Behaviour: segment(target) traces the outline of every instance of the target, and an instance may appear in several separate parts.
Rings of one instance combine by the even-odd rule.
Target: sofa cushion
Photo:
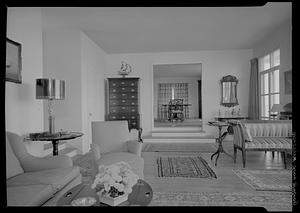
[[[43,204],[45,202],[52,197],[52,189],[51,185],[48,185],[40,184],[38,185],[31,185],[19,186],[7,187],[7,205],[10,206],[39,206]]]
[[[12,186],[34,185],[39,184],[48,184],[52,186],[52,193],[54,194],[62,188],[80,174],[80,171],[78,166],[74,166],[76,167],[63,168],[47,170],[44,170],[36,172],[28,172],[18,175],[7,180],[7,186],[11,187]]]
[[[7,135],[6,137],[6,175],[7,179],[17,175],[20,174],[24,173],[24,171],[20,164],[19,160],[17,158],[14,153],[12,149],[9,141]]]
[[[292,149],[292,141],[290,138],[284,137],[253,137],[253,141],[251,142],[245,143],[245,148],[248,149]]]
[[[115,153],[110,153],[102,154],[100,159],[97,161],[97,165],[103,165],[107,166],[118,162],[123,161],[127,163],[131,166],[132,170],[135,174],[139,176],[140,180],[144,178],[143,172],[144,166],[144,160],[143,158],[131,153],[123,152],[113,152]]]

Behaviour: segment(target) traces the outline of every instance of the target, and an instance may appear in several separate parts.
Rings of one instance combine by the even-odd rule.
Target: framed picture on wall
[[[290,71],[286,71],[284,74],[285,90],[285,94],[292,94],[292,70],[288,70]]]
[[[7,38],[6,39],[6,81],[8,81],[16,83],[22,83],[21,71],[22,67],[21,52],[21,44],[17,42],[11,40]]]

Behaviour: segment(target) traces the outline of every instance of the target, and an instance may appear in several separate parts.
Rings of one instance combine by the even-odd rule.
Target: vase
[[[128,199],[128,194],[124,193],[124,194],[114,198],[108,195],[107,193],[102,193],[104,194],[99,195],[99,201],[102,203],[106,204],[110,206],[116,206],[122,203]]]

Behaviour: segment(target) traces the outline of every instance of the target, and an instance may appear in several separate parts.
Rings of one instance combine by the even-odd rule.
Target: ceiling
[[[252,49],[254,45],[274,30],[283,23],[291,19],[292,13],[292,6],[291,2],[272,2],[260,7],[66,7],[42,8],[43,26],[45,30],[60,28],[65,29],[79,28],[107,53],[135,53],[158,52],[187,51],[215,50],[236,49]]]
[[[193,63],[189,64],[169,64],[157,65],[153,65],[154,77],[155,78],[159,78],[166,77],[171,78],[169,77],[178,78],[196,78],[197,80],[201,79],[202,64],[200,63]]]

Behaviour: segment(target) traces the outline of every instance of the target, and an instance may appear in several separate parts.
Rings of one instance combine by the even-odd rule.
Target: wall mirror
[[[238,79],[234,76],[230,75],[226,75],[228,76],[224,76],[220,81],[221,81],[221,105],[222,105],[226,107],[232,107],[238,105],[237,94],[237,89]]]

